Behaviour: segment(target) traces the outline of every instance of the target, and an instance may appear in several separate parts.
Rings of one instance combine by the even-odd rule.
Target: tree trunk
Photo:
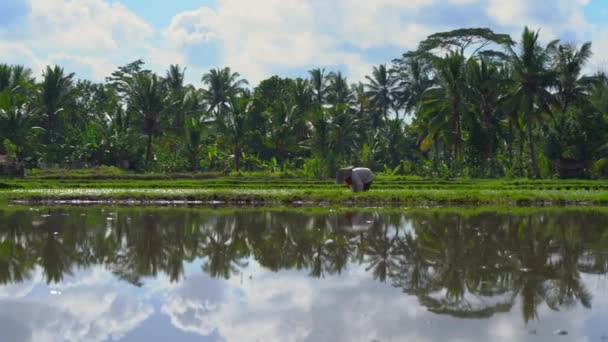
[[[509,122],[509,128],[507,145],[509,164],[512,168],[513,162],[513,140],[514,142],[513,133],[513,124],[512,119],[509,119],[508,124]]]
[[[241,155],[241,151],[240,147],[235,147],[234,153],[235,157],[235,167],[237,172],[241,171],[240,170]]]
[[[152,154],[152,134],[151,134],[149,135],[148,136],[147,148],[146,155],[146,166],[149,166],[149,164]]]
[[[492,135],[494,131],[494,128],[491,119],[490,114],[486,113],[484,116],[485,120],[485,135],[487,140],[486,147],[486,161],[489,163],[490,177],[495,177],[496,171],[496,166],[494,152],[494,140]]]
[[[520,129],[519,144],[518,149],[519,147],[518,160],[518,166],[519,170],[518,171],[518,175],[519,177],[523,177],[525,173],[524,170],[524,144],[525,140],[523,130]]]
[[[529,122],[527,130],[528,130],[528,137],[530,156],[532,171],[534,178],[540,178],[540,174],[536,158],[534,143],[533,138],[532,126]]]
[[[454,154],[454,161],[453,176],[456,177],[461,170],[462,150],[462,133],[460,119],[460,112],[456,110],[455,114],[455,123],[454,121],[456,136],[456,140]]]
[[[193,151],[191,157],[191,168],[192,172],[196,172],[198,168],[198,153]]]

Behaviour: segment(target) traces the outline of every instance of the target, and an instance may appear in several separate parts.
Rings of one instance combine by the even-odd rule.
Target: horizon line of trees
[[[202,89],[185,82],[185,68],[172,64],[163,76],[147,70],[143,61],[138,60],[118,68],[102,84],[79,79],[59,66],[47,67],[38,83],[32,75],[32,71],[24,66],[0,64],[0,152],[16,168],[117,166],[125,170],[167,172],[300,170],[306,176],[320,178],[331,176],[340,165],[360,165],[391,174],[414,174],[426,177],[604,177],[608,175],[608,78],[602,73],[587,76],[583,73],[592,54],[590,41],[580,46],[555,40],[545,44],[540,43],[539,32],[525,27],[519,41],[486,28],[467,28],[433,34],[421,42],[417,50],[407,52],[389,64],[376,66],[363,82],[351,84],[341,72],[329,72],[322,68],[311,69],[307,79],[273,76],[250,88],[248,82],[228,67],[212,69],[201,77]]]

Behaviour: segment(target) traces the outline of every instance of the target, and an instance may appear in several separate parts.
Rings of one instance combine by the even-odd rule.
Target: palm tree
[[[485,156],[484,160],[489,164],[490,176],[495,177],[497,170],[496,159],[497,131],[499,127],[500,113],[499,108],[507,87],[509,80],[502,78],[503,74],[497,65],[483,58],[471,58],[467,64],[467,72],[466,76],[467,80],[469,101],[472,105],[475,112],[481,122],[484,137],[483,142],[485,146]]]
[[[177,132],[183,132],[185,115],[184,110],[182,106],[185,94],[184,84],[185,74],[185,68],[182,68],[178,65],[170,65],[170,66],[166,73],[165,82],[169,92],[170,102],[170,109],[172,112],[173,116],[170,120],[173,127]]]
[[[535,125],[542,120],[544,115],[551,114],[550,106],[556,103],[555,97],[550,93],[549,89],[555,82],[555,73],[549,69],[549,64],[558,44],[557,40],[551,42],[544,48],[539,45],[539,31],[534,32],[525,26],[517,53],[509,46],[510,59],[514,80],[514,87],[510,94],[510,106],[512,110],[520,113],[522,121],[526,124],[531,166],[534,177],[541,177],[537,162],[533,130]]]
[[[386,65],[382,64],[373,68],[372,76],[366,76],[367,83],[365,85],[371,104],[377,108],[382,114],[384,120],[388,120],[388,113],[390,108],[394,106],[394,98],[397,84],[397,80],[392,73],[387,70]]]
[[[310,77],[310,83],[312,90],[314,101],[318,109],[322,107],[325,103],[330,80],[332,73],[326,74],[324,69],[315,68],[309,71]]]
[[[343,76],[341,72],[337,72],[330,76],[330,83],[328,89],[328,96],[327,96],[329,103],[335,106],[339,104],[348,104],[355,98],[349,88],[346,77]]]
[[[57,135],[56,129],[58,129],[59,121],[58,115],[70,101],[73,94],[73,79],[75,73],[65,74],[64,69],[58,66],[52,67],[48,66],[43,74],[43,80],[40,88],[39,101],[41,108],[41,114],[45,117],[46,143],[53,143]]]
[[[591,81],[592,77],[581,77],[583,67],[588,62],[592,55],[591,48],[591,43],[587,42],[577,50],[575,46],[571,44],[560,45],[557,49],[557,54],[555,60],[555,68],[557,72],[558,82],[558,96],[561,106],[561,110],[565,112],[570,105],[581,102],[585,97]]]
[[[468,111],[465,92],[466,87],[465,76],[465,57],[457,53],[452,53],[443,58],[435,59],[433,64],[436,76],[437,86],[429,89],[424,93],[424,99],[421,110],[421,117],[427,122],[428,128],[427,137],[424,139],[428,142],[433,141],[437,136],[441,135],[451,144],[453,149],[454,163],[452,169],[453,173],[459,169],[462,153],[463,134],[462,123],[464,114]],[[429,147],[433,143],[427,143]]]
[[[358,130],[359,121],[354,114],[345,104],[339,104],[338,105],[329,109],[328,114],[331,124],[330,123],[329,147],[330,145],[333,154],[350,159],[353,152],[356,152],[359,145],[359,128]]]
[[[35,132],[45,131],[36,125],[38,118],[38,113],[25,104],[22,105],[10,108],[11,109],[0,109],[0,137],[7,139],[16,146],[16,162],[20,162],[25,157],[23,153],[25,148]]]
[[[291,96],[293,97],[295,104],[299,109],[301,111],[308,114],[311,110],[312,102],[312,93],[310,83],[309,81],[301,78],[297,78],[294,82],[291,91]]]
[[[207,102],[210,111],[215,113],[216,117],[221,117],[227,109],[231,100],[238,96],[242,92],[242,88],[249,84],[246,80],[240,78],[240,74],[236,72],[232,72],[229,67],[221,68],[212,69],[202,77],[202,81],[207,88],[204,93],[204,97]]]
[[[240,170],[240,164],[243,148],[243,144],[246,132],[246,122],[251,103],[248,97],[236,97],[231,99],[226,108],[225,113],[221,119],[217,120],[219,130],[223,135],[226,142],[229,146],[234,155],[235,165],[237,172]]]
[[[281,101],[269,111],[270,127],[268,138],[268,145],[273,151],[279,163],[282,163],[290,152],[294,152],[297,146],[298,128],[303,126],[304,118],[298,107],[290,101]]]
[[[131,109],[135,110],[144,120],[143,133],[147,136],[146,161],[147,166],[152,158],[152,147],[153,137],[161,135],[161,128],[159,124],[160,113],[165,109],[165,96],[161,81],[156,74],[138,74],[134,79],[134,81],[129,90]]]
[[[328,114],[323,110],[318,110],[313,113],[313,116],[310,122],[311,128],[311,135],[309,145],[312,149],[313,155],[323,158],[327,157],[329,152],[330,135],[330,131],[331,127],[328,118]]]
[[[203,147],[204,134],[207,128],[206,121],[205,122],[206,114],[195,114],[186,119],[186,130],[187,146],[186,148],[188,155],[192,172],[196,172],[199,166],[199,160]]]
[[[422,102],[424,92],[433,85],[433,81],[430,77],[432,66],[428,59],[418,55],[410,54],[405,54],[402,59],[398,59],[393,62],[396,64],[398,88],[395,95],[397,104],[396,108],[402,108],[406,114],[415,111],[417,106]]]
[[[34,87],[34,80],[31,75],[32,74],[31,70],[20,65],[12,65],[0,64],[0,92],[9,91],[14,95],[18,94],[22,94],[26,91]]]

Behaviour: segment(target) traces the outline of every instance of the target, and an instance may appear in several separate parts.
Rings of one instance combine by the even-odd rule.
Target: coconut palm
[[[432,142],[436,137],[441,136],[452,146],[452,151],[454,159],[452,170],[454,172],[459,170],[460,162],[462,157],[463,135],[462,123],[464,114],[469,111],[466,100],[466,61],[464,56],[457,53],[452,53],[443,58],[435,59],[433,65],[436,76],[437,85],[427,90],[424,94],[424,100],[422,104],[420,117],[426,122],[428,131],[423,145],[432,146]]]
[[[207,88],[204,93],[204,97],[209,107],[209,110],[214,113],[217,117],[221,117],[229,105],[230,101],[239,95],[242,91],[244,86],[248,85],[248,83],[245,79],[241,79],[239,73],[231,71],[230,67],[221,68],[212,69],[202,77],[202,82]]]
[[[146,165],[149,165],[153,153],[152,149],[153,137],[159,136],[162,132],[159,124],[160,114],[165,108],[165,95],[161,81],[157,75],[153,74],[137,74],[129,88],[130,104],[131,108],[143,118],[143,134],[147,136],[146,161]]]
[[[514,86],[509,95],[510,99],[510,109],[520,114],[521,121],[526,125],[531,167],[534,177],[541,177],[536,156],[535,141],[533,132],[535,125],[542,121],[546,115],[551,115],[551,105],[556,104],[555,98],[551,93],[549,87],[555,84],[555,72],[549,68],[552,57],[559,41],[555,40],[544,47],[539,44],[539,31],[534,32],[525,26],[519,45],[519,52],[508,47],[514,82]]]
[[[239,98],[232,98],[228,104],[222,118],[216,121],[219,129],[234,156],[236,170],[239,171],[246,131],[246,123],[248,112],[250,109],[250,102],[248,97],[241,97]]]
[[[301,78],[297,78],[294,82],[291,91],[291,96],[293,97],[295,104],[301,112],[308,113],[312,110],[312,95],[311,86],[309,81]]]
[[[396,107],[404,110],[405,114],[413,113],[422,101],[424,92],[433,85],[433,81],[430,76],[432,66],[428,59],[420,55],[412,54],[405,54],[403,58],[395,60],[398,86],[395,96],[397,102]]]
[[[492,177],[496,175],[497,171],[496,155],[497,137],[501,116],[500,105],[509,84],[509,80],[503,78],[503,74],[497,65],[483,58],[471,58],[467,64],[467,75],[466,73],[468,100],[472,105],[478,119],[481,123],[483,134],[483,143],[485,147],[484,152],[485,152],[484,161],[488,163],[488,168]]]
[[[185,74],[185,68],[182,68],[178,65],[170,65],[169,69],[168,69],[164,80],[168,90],[170,99],[169,108],[173,117],[169,119],[173,128],[178,132],[183,132],[185,115],[183,106],[182,106],[185,94],[185,88],[184,84]]]
[[[330,119],[330,126],[329,145],[335,155],[349,158],[352,157],[352,153],[357,151],[359,146],[359,128],[358,130],[359,121],[353,112],[344,104],[338,104],[338,105],[327,110],[328,115]]]
[[[388,70],[384,64],[382,64],[372,70],[372,76],[366,76],[367,83],[365,85],[370,102],[375,108],[381,112],[384,120],[387,120],[389,111],[394,105],[397,80],[392,73]]]
[[[327,98],[329,103],[335,106],[339,104],[348,104],[352,101],[354,97],[352,93],[349,88],[346,77],[343,76],[341,72],[337,72],[330,76],[330,81],[328,89],[328,96]]]
[[[16,146],[16,162],[22,161],[25,156],[24,154],[24,150],[34,135],[38,132],[43,132],[44,130],[37,126],[38,116],[37,112],[25,104],[24,105],[12,107],[8,109],[0,109],[0,136],[2,140],[7,139]]]
[[[303,114],[293,102],[284,100],[274,106],[269,110],[268,115],[270,122],[270,128],[267,139],[268,146],[272,149],[279,163],[282,163],[291,152],[295,152],[298,143],[297,139],[298,135],[298,128],[303,126],[304,119]]]
[[[186,149],[190,163],[191,171],[194,172],[198,171],[200,160],[200,155],[203,149],[203,142],[205,137],[205,133],[207,129],[206,115],[201,113],[190,116],[186,120],[186,132],[187,144]]]
[[[580,103],[585,97],[588,92],[589,87],[592,77],[581,77],[582,69],[592,56],[591,47],[591,43],[587,42],[578,49],[572,44],[559,45],[555,59],[555,63],[554,67],[557,72],[558,82],[557,86],[558,90],[558,96],[562,111],[566,111],[570,105]]]
[[[332,73],[326,74],[324,69],[316,68],[309,71],[310,77],[310,83],[313,95],[313,100],[318,109],[324,105],[327,98],[327,93]]]
[[[60,126],[59,118],[59,114],[69,102],[73,96],[74,82],[73,84],[74,73],[66,74],[63,68],[56,66],[52,68],[48,65],[43,75],[42,85],[40,85],[39,102],[41,109],[41,113],[44,117],[44,127],[46,130],[46,143],[53,143],[59,134],[58,130]]]

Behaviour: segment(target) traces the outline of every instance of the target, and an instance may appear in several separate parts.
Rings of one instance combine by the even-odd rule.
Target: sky
[[[378,64],[387,63],[409,50],[414,50],[419,42],[430,34],[464,27],[488,27],[497,32],[511,34],[516,41],[525,25],[540,30],[543,42],[559,39],[580,44],[587,41],[593,41],[594,56],[587,68],[588,72],[608,69],[608,0],[330,0],[172,0],[168,1],[132,0],[0,0],[0,63],[23,64],[33,69],[35,76],[40,76],[46,65],[60,65],[80,78],[102,81],[117,67],[142,58],[148,68],[163,74],[170,64],[179,64],[186,67],[186,81],[201,87],[200,77],[211,68],[229,66],[253,85],[275,74],[286,77],[306,77],[308,70],[317,67],[341,71],[352,81],[362,80]]]

